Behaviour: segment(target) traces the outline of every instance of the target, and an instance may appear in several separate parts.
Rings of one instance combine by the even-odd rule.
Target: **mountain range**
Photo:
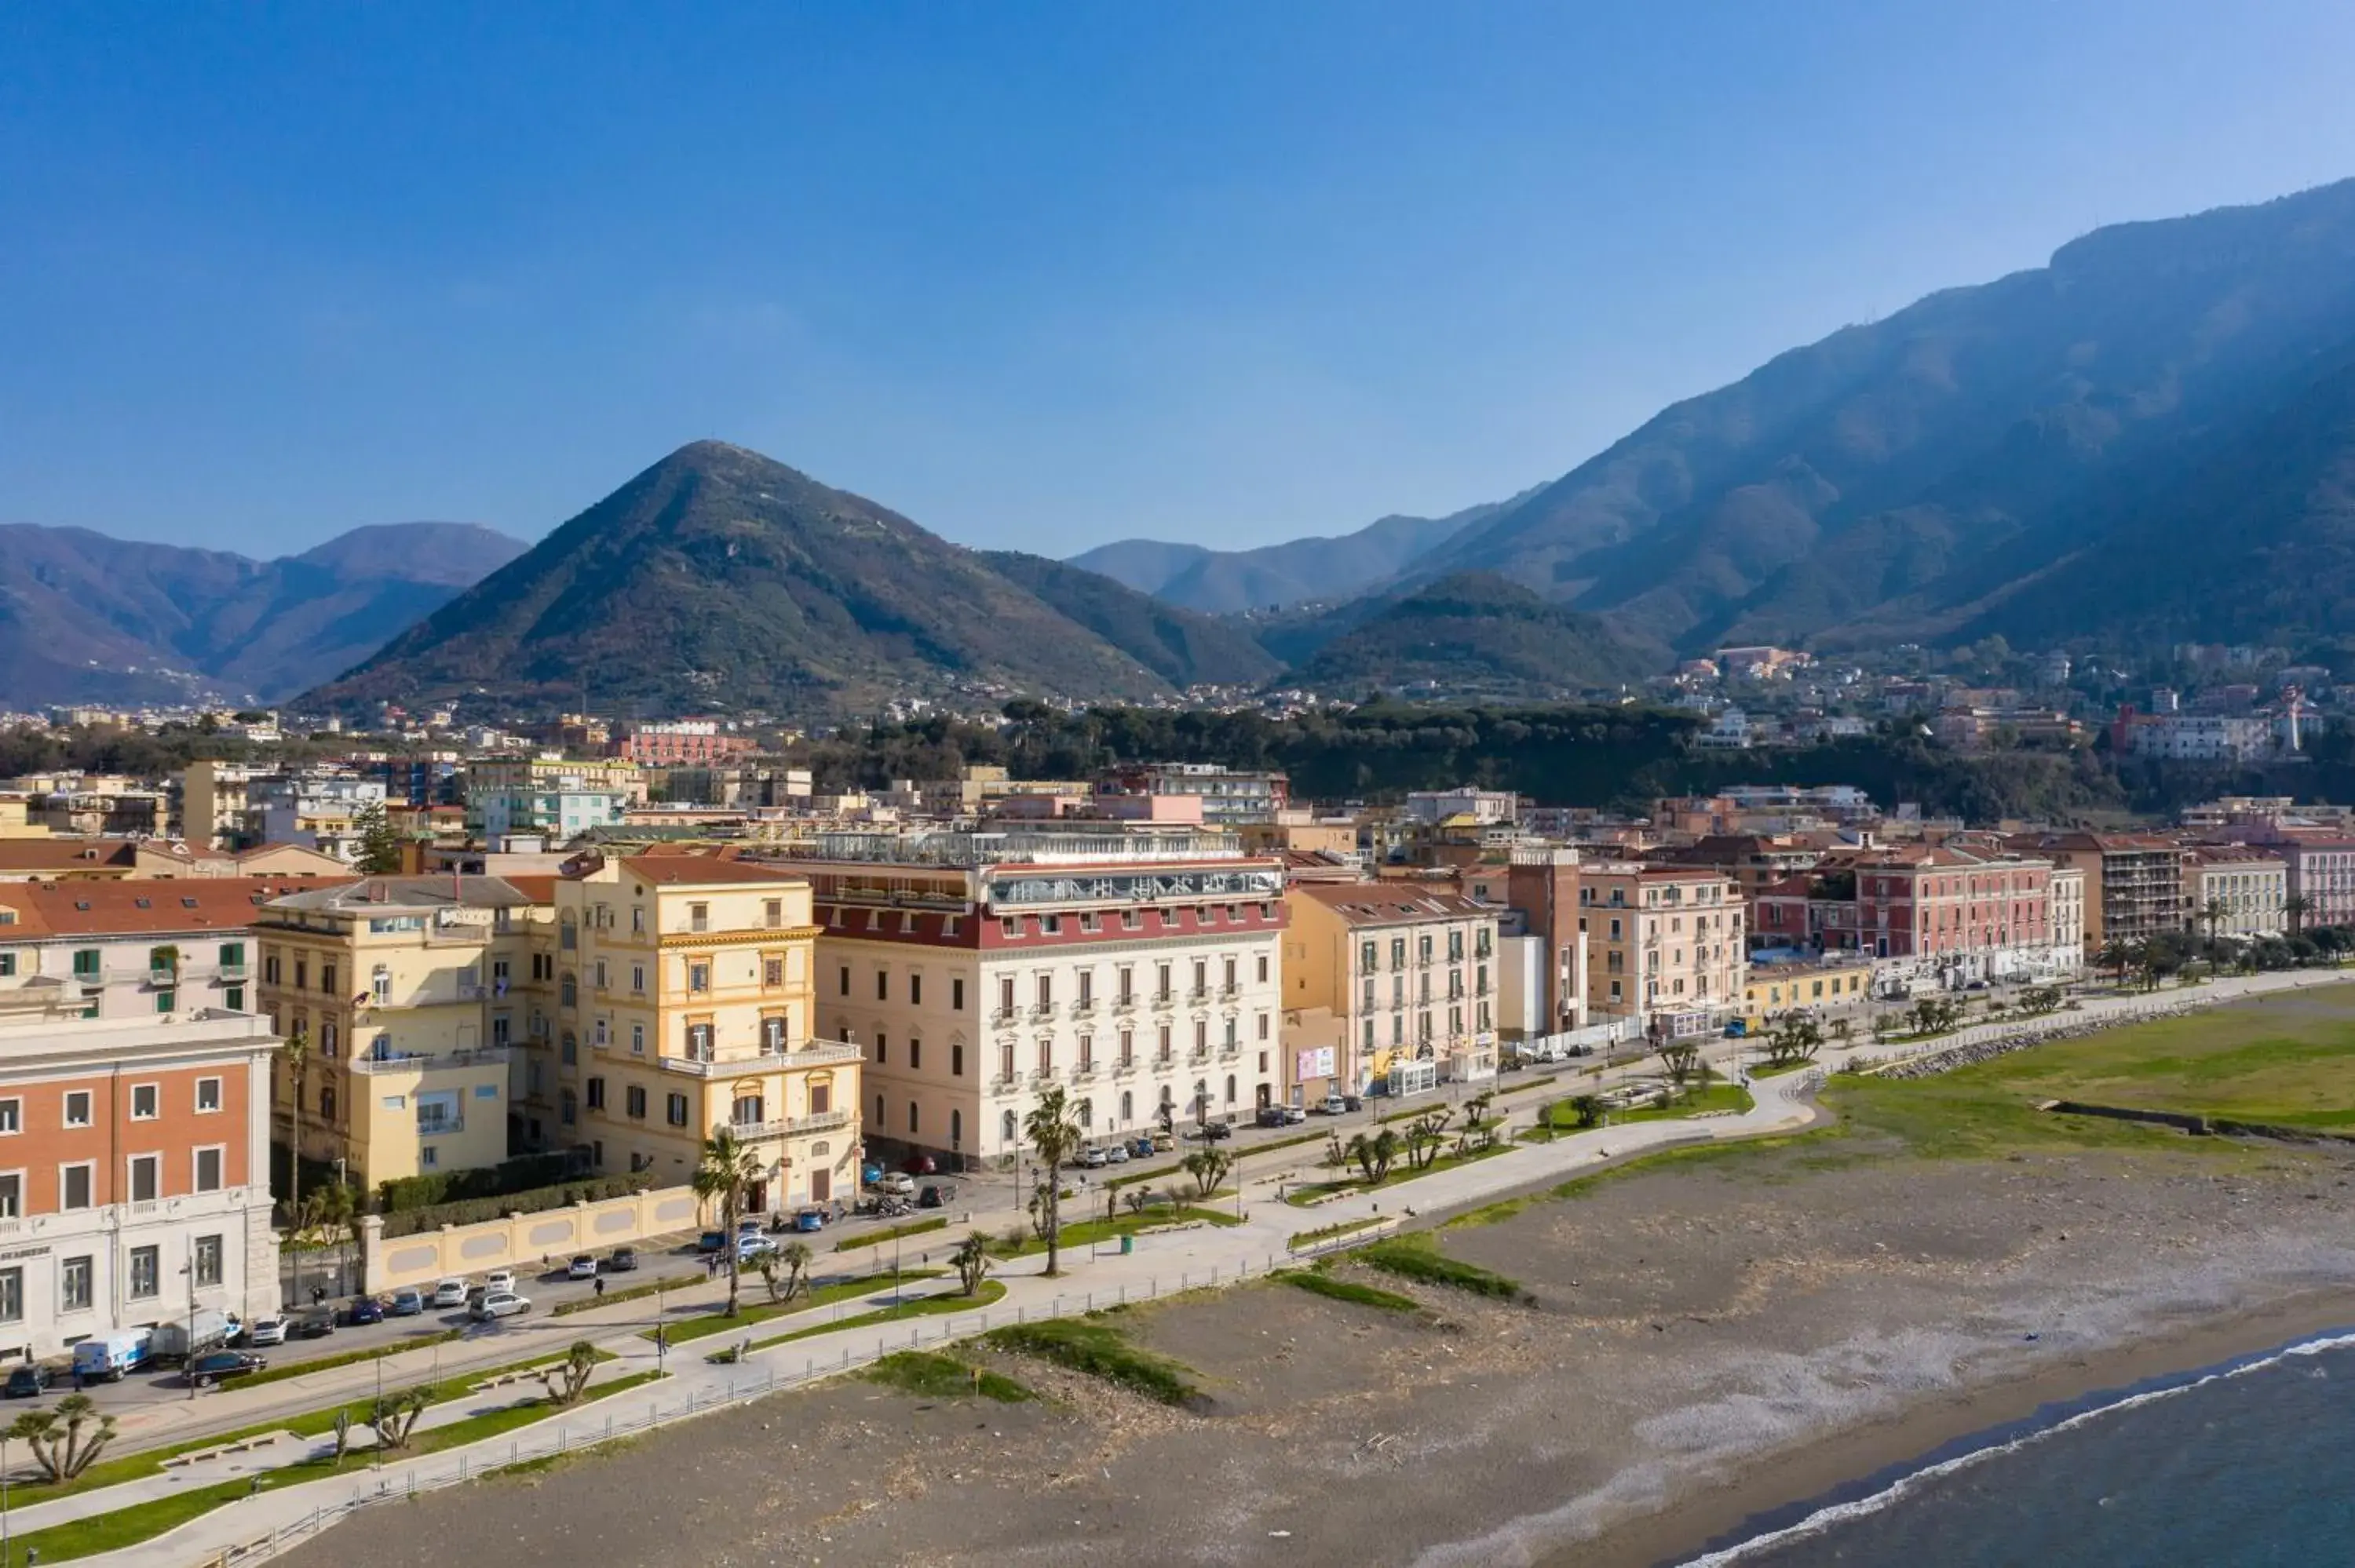
[[[1066,561],[957,546],[898,514],[743,449],[709,441],[681,448],[527,549],[476,530],[458,541],[368,530],[282,562],[114,543],[69,530],[13,529],[0,574],[0,694],[116,695],[202,679],[278,691],[347,662],[304,705],[486,696],[496,705],[855,715],[907,694],[978,705],[1018,691],[1087,701],[1166,699],[1189,686],[1305,685],[1348,696],[1380,688],[1507,697],[1615,686],[1720,644],[1774,641],[1828,652],[2005,635],[2017,644],[2133,652],[2185,639],[2355,648],[2355,180],[2255,206],[2098,229],[2059,249],[2046,266],[1947,291],[1777,356],[1735,383],[1676,404],[1548,485],[1444,518],[1388,517],[1353,534],[1231,552],[1130,538]]]
[[[181,703],[204,694],[267,703],[297,693],[342,670],[526,547],[517,540],[469,524],[414,523],[367,526],[341,535],[303,554],[263,561],[231,553],[118,540],[86,529],[0,525],[0,707],[26,708],[51,703]]]

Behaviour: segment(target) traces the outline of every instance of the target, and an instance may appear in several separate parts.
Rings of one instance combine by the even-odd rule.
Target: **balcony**
[[[797,1118],[727,1124],[730,1131],[739,1142],[770,1141],[785,1138],[842,1129],[851,1124],[851,1113],[846,1109],[815,1113]]]
[[[1018,1022],[1020,1016],[1019,1010],[1001,1007],[991,1011],[988,1016],[988,1022],[995,1027],[1010,1027]]]
[[[464,1120],[463,1117],[441,1118],[430,1121],[421,1120],[417,1124],[420,1139],[460,1134],[464,1130]]]
[[[1190,1005],[1199,1005],[1207,1003],[1210,997],[1210,991],[1206,987],[1197,987],[1188,990],[1186,995],[1186,1001]]]
[[[858,1064],[866,1059],[862,1046],[835,1042],[809,1042],[788,1052],[706,1057],[663,1055],[656,1060],[663,1070],[702,1078],[727,1077],[744,1074]]]
[[[1136,1071],[1136,1065],[1134,1062],[1124,1061],[1115,1064],[1110,1070],[1110,1075],[1115,1079],[1124,1079],[1133,1076]]]
[[[1096,1008],[1094,1002],[1088,998],[1082,998],[1071,1005],[1070,1014],[1074,1020],[1090,1019],[1096,1015]]]
[[[1092,1063],[1083,1063],[1073,1070],[1071,1076],[1075,1082],[1092,1080],[1097,1075],[1097,1069]]]
[[[1121,995],[1112,1003],[1112,1011],[1116,1014],[1124,1015],[1133,1013],[1138,1005],[1137,999],[1133,995]]]
[[[219,964],[218,968],[218,979],[224,983],[242,983],[249,980],[249,965],[243,962]]]
[[[1154,993],[1151,1003],[1155,1008],[1166,1009],[1175,1004],[1176,995],[1173,991],[1165,990]]]
[[[1220,987],[1219,992],[1220,1000],[1226,1001],[1234,1001],[1241,996],[1241,986],[1237,983],[1230,983]]]
[[[511,1058],[511,1047],[495,1045],[436,1054],[406,1052],[353,1056],[346,1064],[347,1071],[362,1075],[391,1074],[481,1066],[506,1066]]]
[[[1035,1005],[1028,1011],[1028,1018],[1034,1022],[1050,1022],[1056,1015],[1056,1005],[1050,1002],[1043,1002]]]

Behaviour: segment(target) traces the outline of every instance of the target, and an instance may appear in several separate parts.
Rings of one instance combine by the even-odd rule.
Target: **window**
[[[596,960],[593,966],[593,983],[596,990],[602,991],[609,989],[609,971],[607,960],[601,959]]]
[[[1016,982],[1013,977],[1002,977],[1000,982],[999,1012],[1009,1015],[1016,1011]]]
[[[1124,930],[1134,931],[1142,927],[1142,912],[1133,908],[1123,910],[1122,916],[1122,924]]]
[[[12,1266],[0,1270],[0,1322],[18,1323],[24,1317],[24,1283],[22,1267]]]
[[[644,964],[633,964],[631,973],[631,991],[634,993],[643,994],[645,989],[645,969]]]
[[[293,971],[293,988],[299,991],[308,989],[308,960],[299,956],[294,961]]]
[[[320,988],[323,992],[332,996],[337,994],[337,965],[330,961],[322,961]]]
[[[850,993],[850,969],[847,964],[838,968],[838,995],[847,997]]]
[[[69,1128],[86,1128],[92,1125],[92,1097],[90,1090],[68,1091],[63,1097],[64,1125]]]
[[[778,927],[783,925],[783,902],[779,899],[769,899],[764,902],[763,910],[764,924],[770,927]]]
[[[200,1287],[220,1285],[223,1281],[223,1238],[218,1234],[196,1236],[191,1257],[196,1284]]]
[[[0,977],[13,977],[17,973],[16,956],[14,952],[0,953]]]
[[[60,1311],[90,1310],[93,1303],[93,1258],[88,1255],[63,1259],[60,1267]]]
[[[1257,983],[1264,984],[1270,980],[1270,962],[1268,955],[1262,953],[1256,958],[1255,975]]]
[[[698,961],[688,964],[688,989],[691,993],[707,992],[711,989],[710,966],[708,961]]]
[[[559,1047],[560,1061],[565,1065],[577,1065],[577,1037],[572,1031],[566,1031],[562,1035]]]
[[[666,1096],[666,1122],[673,1127],[683,1127],[687,1124],[688,1111],[688,1097],[680,1093],[672,1093]]]
[[[909,1043],[909,1058],[908,1066],[911,1071],[921,1071],[921,1040],[911,1038]]]
[[[1042,1010],[1053,1007],[1053,978],[1051,974],[1040,974],[1036,979],[1036,1000],[1038,1007]]]
[[[17,1219],[23,1217],[23,1178],[21,1172],[0,1173],[0,1218]]]
[[[908,1133],[912,1136],[920,1132],[920,1116],[918,1104],[911,1099],[908,1107]]]
[[[246,1006],[245,994],[245,988],[241,986],[230,986],[226,989],[224,995],[224,1005],[227,1010],[232,1012],[243,1012]]]
[[[954,978],[951,982],[951,1003],[953,1011],[963,1011],[964,1006],[964,980],[961,978]]]
[[[625,1088],[625,1114],[634,1118],[644,1119],[647,1113],[647,1092],[643,1086],[632,1086]]]
[[[691,932],[700,933],[709,931],[709,907],[707,903],[698,902],[688,905],[688,926]]]
[[[569,1126],[576,1123],[578,1116],[576,1097],[571,1089],[566,1088],[560,1092],[559,1104],[559,1118],[562,1123]]]
[[[0,1099],[0,1135],[15,1134],[22,1131],[21,1100],[15,1098]]]
[[[784,982],[784,961],[781,959],[773,957],[762,959],[762,982],[765,989],[773,990],[781,988]]]
[[[689,1024],[687,1029],[687,1049],[689,1059],[703,1062],[713,1061],[714,1043],[713,1024],[706,1022]]]
[[[645,1054],[645,1030],[643,1022],[634,1022],[631,1026],[631,1050],[634,1054],[641,1055]]]
[[[198,1149],[195,1151],[194,1171],[194,1190],[198,1192],[211,1192],[220,1191],[223,1186],[223,1150],[218,1147]]]
[[[101,950],[95,948],[76,949],[73,955],[72,971],[75,978],[86,983],[96,982],[101,976]]]
[[[421,1170],[429,1170],[438,1168],[438,1147],[432,1144],[422,1144],[420,1150],[419,1163]]]
[[[586,1104],[590,1109],[596,1110],[605,1108],[604,1079],[601,1076],[591,1076],[585,1083]]]
[[[133,1298],[151,1298],[160,1295],[160,1247],[151,1245],[133,1247],[129,1250],[127,1295]]]
[[[160,1097],[160,1086],[149,1083],[133,1085],[131,1093],[131,1118],[135,1120],[154,1120],[159,1116]]]
[[[962,1044],[953,1043],[951,1048],[952,1075],[962,1077],[964,1072],[964,1048]]]
[[[60,1167],[60,1208],[64,1210],[84,1210],[91,1207],[93,1201],[94,1168],[89,1161]]]
[[[907,980],[909,1004],[912,1006],[921,1006],[922,1001],[922,975],[911,973]]]
[[[761,1019],[761,1040],[762,1052],[771,1054],[784,1054],[788,1047],[786,1032],[787,1021],[784,1016],[769,1016]]]
[[[876,974],[876,999],[879,1001],[888,1001],[888,971],[879,969]]]
[[[281,983],[281,960],[275,954],[266,954],[263,960],[263,983],[275,986]]]

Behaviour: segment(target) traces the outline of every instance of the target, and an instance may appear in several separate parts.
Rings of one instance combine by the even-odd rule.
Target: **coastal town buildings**
[[[9,1150],[0,1184],[0,1362],[52,1357],[78,1340],[216,1309],[252,1318],[279,1306],[278,1255],[268,1182],[270,1065],[279,1043],[260,1016],[204,1010],[173,1017],[0,1022],[0,1145]]]
[[[1045,821],[987,830],[824,834],[762,858],[811,883],[819,930],[817,1012],[826,1033],[863,1049],[868,1145],[962,1162],[1010,1157],[1023,1146],[1022,1124],[1046,1088],[1060,1087],[1091,1137],[1250,1115],[1279,1096],[1280,946],[1286,923],[1283,870],[1275,860],[1244,855],[1231,833]]]
[[[611,754],[635,764],[658,766],[711,766],[752,754],[758,748],[751,737],[729,732],[716,718],[684,718],[676,720],[639,722],[628,725],[609,745]]]
[[[2130,944],[2181,928],[2181,845],[2155,834],[2077,832],[2015,834],[2006,841],[2013,852],[2077,870],[2084,876],[2084,948],[2090,955],[2115,943]]]
[[[0,1012],[38,1012],[65,1017],[148,1020],[206,1010],[232,1012],[256,1012],[254,924],[267,903],[314,885],[266,877],[0,884]]]
[[[1636,1018],[1647,1032],[1671,1037],[1706,1032],[1721,1023],[1740,1004],[1746,967],[1746,917],[1740,886],[1721,873],[1706,868],[1648,865],[1627,861],[1588,861],[1579,867],[1579,897],[1585,915],[1590,1016],[1598,1020]]]
[[[2189,845],[2182,854],[2183,923],[2186,929],[2214,938],[2251,938],[2280,935],[2286,928],[2289,864],[2280,854],[2264,849],[2234,845]]]

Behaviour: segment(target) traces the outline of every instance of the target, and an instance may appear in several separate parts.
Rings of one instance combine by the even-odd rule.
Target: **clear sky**
[[[0,517],[274,554],[368,522],[454,518],[536,537],[686,440],[730,439],[895,507],[954,540],[1062,554],[1131,534],[1237,546],[1492,499],[1566,471],[1671,400],[1735,377],[1769,355],[1945,286],[2031,265],[2095,224],[2257,199],[2355,174],[2355,6],[2339,0],[1973,0],[1966,4],[1507,4],[1128,3],[367,5],[0,6]]]

